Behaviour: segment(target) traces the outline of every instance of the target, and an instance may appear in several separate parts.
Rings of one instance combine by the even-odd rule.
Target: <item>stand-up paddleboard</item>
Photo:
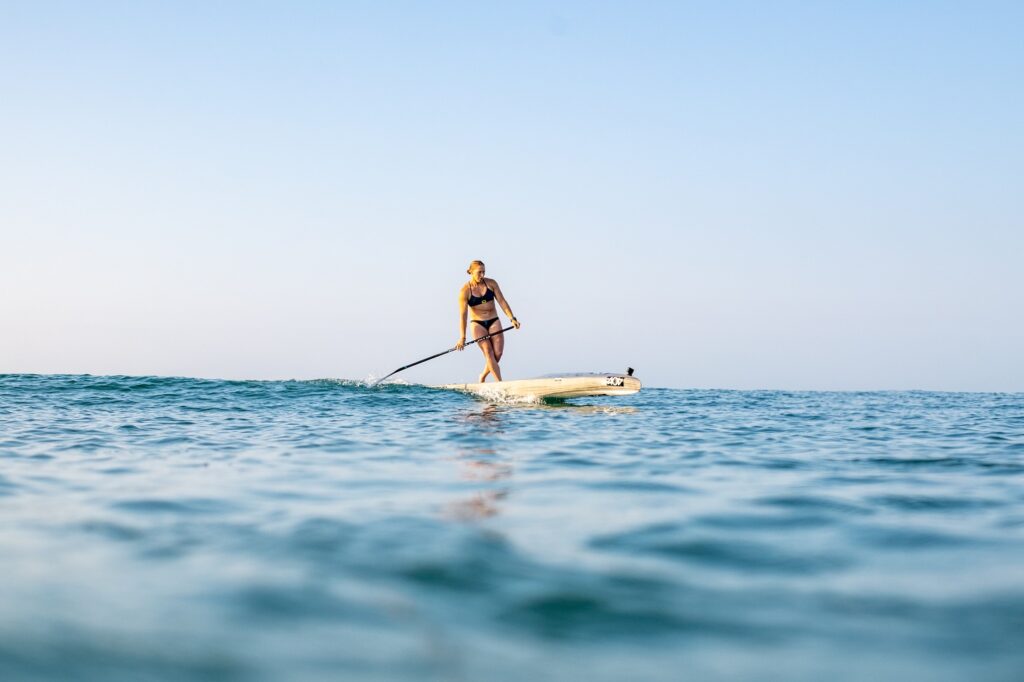
[[[641,381],[630,372],[625,374],[607,373],[585,373],[548,376],[532,379],[480,383],[450,384],[435,387],[437,388],[462,391],[486,397],[538,399],[551,398],[562,399],[593,396],[614,396],[635,394],[641,390]]]

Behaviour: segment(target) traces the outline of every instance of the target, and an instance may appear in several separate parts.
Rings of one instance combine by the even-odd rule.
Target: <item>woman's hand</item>
[[[518,330],[520,327],[520,322],[514,317],[510,319],[514,327]]]
[[[464,349],[465,343],[465,336],[461,336],[458,341],[455,347],[456,350],[460,351]]]

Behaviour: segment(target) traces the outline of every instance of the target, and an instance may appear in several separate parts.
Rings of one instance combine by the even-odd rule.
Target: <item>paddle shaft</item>
[[[374,385],[378,384],[393,375],[404,370],[444,355],[457,350],[457,346],[399,368],[374,383]],[[513,326],[502,328],[499,332],[491,333],[468,342],[464,344],[464,347],[490,338],[516,328]]]

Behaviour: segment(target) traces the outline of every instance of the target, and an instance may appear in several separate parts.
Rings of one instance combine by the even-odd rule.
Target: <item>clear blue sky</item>
[[[483,258],[525,326],[509,340],[506,377],[633,367],[650,386],[729,388],[1024,390],[1024,40],[1024,2],[515,2],[0,2],[0,225],[4,258],[0,274],[0,372],[164,374],[240,378],[365,378],[449,347],[457,337],[455,295],[470,259]],[[470,380],[483,364],[474,349],[407,372],[410,381]]]

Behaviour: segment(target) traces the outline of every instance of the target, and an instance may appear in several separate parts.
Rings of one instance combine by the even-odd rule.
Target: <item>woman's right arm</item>
[[[464,286],[460,291],[458,296],[459,318],[460,316],[459,331],[459,339],[456,345],[456,349],[462,351],[465,345],[465,336],[466,330],[468,309],[466,291]]]

